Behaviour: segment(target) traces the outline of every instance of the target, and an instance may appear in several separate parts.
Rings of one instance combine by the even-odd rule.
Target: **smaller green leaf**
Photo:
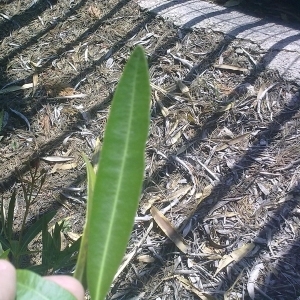
[[[47,280],[36,274],[30,271],[26,270],[17,270],[17,293],[16,300],[41,300],[39,299],[46,300],[77,300],[71,293],[52,281]]]
[[[59,252],[61,248],[61,233],[63,229],[64,222],[61,222],[61,224],[56,223],[52,232],[52,237],[53,243],[55,250]]]
[[[9,247],[11,252],[14,259],[17,257],[18,257],[19,249],[19,241],[17,240],[12,240],[10,241],[9,242],[10,246]]]
[[[45,261],[45,258],[42,259],[42,264],[38,265],[30,266],[29,269],[30,270],[41,275],[45,274],[51,268],[53,272],[59,269],[66,268],[73,268],[76,263],[77,258],[77,254],[79,250],[81,238],[74,242],[73,242],[71,246],[68,246],[58,254],[58,257],[56,257],[54,262],[50,265],[49,266],[49,262]],[[48,252],[43,252],[46,257],[47,253]]]
[[[14,217],[14,213],[16,198],[16,190],[14,190],[9,203],[8,213],[7,217],[6,226],[7,239],[10,241],[12,238],[12,233]]]
[[[3,196],[2,194],[1,205],[1,212],[0,210],[1,218],[0,217],[1,225],[1,233],[0,237],[4,232],[5,237],[7,235],[6,232],[6,227],[5,223],[6,225],[5,215],[5,211],[3,203],[4,201]]]
[[[52,233],[49,232],[47,224],[44,224],[43,230],[42,233],[42,241],[43,245],[42,254],[42,264],[46,266],[47,266],[48,269],[53,269],[55,264],[59,261],[59,256],[61,252],[61,232],[63,225],[63,221],[61,225],[60,226],[57,222],[55,225],[53,230],[52,228]]]
[[[52,211],[44,215],[29,228],[23,238],[21,242],[20,253],[22,253],[27,250],[26,249],[29,243],[41,232],[42,232],[44,221],[47,225],[55,215],[57,213],[54,211]]]
[[[8,241],[0,234],[0,242],[5,249],[11,248],[10,247],[10,245]]]
[[[8,249],[4,251],[0,242],[0,259],[7,259],[8,256],[10,252],[10,249]]]
[[[72,246],[67,246],[65,249],[60,252],[59,256],[59,260],[58,264],[60,268],[65,267],[72,265],[74,266],[74,260],[76,263],[77,256],[79,249],[81,241],[81,238],[77,239],[79,240],[74,241],[71,245]]]
[[[0,256],[0,259],[8,259],[8,256],[10,252],[10,249],[5,250]]]
[[[0,112],[0,132],[2,129],[4,116],[4,112],[3,108]]]
[[[95,184],[96,179],[96,175],[92,165],[89,160],[87,156],[83,153],[82,156],[86,164],[87,173],[88,181],[88,197],[92,197],[93,192]],[[89,203],[88,204],[89,206]]]
[[[43,224],[42,233],[42,264],[45,268],[45,271],[43,272],[42,273],[39,269],[38,271],[34,269],[34,271],[41,275],[44,275],[47,270],[51,267],[51,256],[49,255],[49,251],[51,251],[52,245],[53,247],[52,242],[53,242],[50,234],[48,231],[48,225],[46,222]]]
[[[42,264],[30,266],[29,265],[28,270],[33,271],[33,272],[38,274],[39,275],[44,276],[44,274],[46,274],[49,269],[49,267],[43,263]]]
[[[87,287],[86,269],[87,261],[88,234],[89,224],[91,211],[91,207],[92,203],[88,200],[87,206],[86,221],[83,234],[81,240],[80,249],[77,262],[75,271],[74,276],[77,279],[85,286],[83,287]],[[95,172],[88,158],[85,154],[82,154],[84,160],[86,164],[88,183],[88,199],[92,199],[95,184],[96,176]]]
[[[5,214],[5,210],[3,204],[3,197],[1,200],[0,222],[1,222],[0,231],[0,242],[5,249],[6,249],[10,248],[9,241],[7,239],[6,225]]]

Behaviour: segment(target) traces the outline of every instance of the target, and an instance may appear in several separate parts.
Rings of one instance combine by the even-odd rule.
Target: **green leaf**
[[[51,281],[44,279],[38,275],[30,271],[26,270],[17,270],[17,295],[16,300],[72,300],[76,300],[75,296],[74,296],[69,292],[61,287],[57,284]]]
[[[59,260],[57,264],[58,269],[59,268],[62,268],[70,266],[74,266],[76,261],[78,251],[79,251],[81,240],[81,238],[79,238],[79,239],[75,241],[69,246],[69,245],[63,250],[59,253]]]
[[[50,211],[52,212],[47,213],[44,215],[37,221],[31,226],[29,228],[23,237],[21,241],[20,249],[19,252],[20,254],[26,251],[28,244],[41,232],[42,232],[44,222],[46,224],[48,224],[55,215],[57,213],[54,211]]]
[[[13,223],[14,219],[14,213],[16,198],[16,190],[14,190],[9,203],[8,214],[7,216],[6,227],[7,238],[10,242],[12,238]]]
[[[16,261],[16,257],[18,257],[19,249],[19,241],[17,240],[12,240],[10,241],[9,242],[9,248],[11,252],[13,260],[15,265],[19,262]]]
[[[1,259],[8,259],[8,256],[10,252],[10,249],[9,249],[5,250],[5,251],[1,253],[0,258]]]
[[[59,269],[66,268],[73,268],[76,263],[77,254],[79,250],[81,238],[71,244],[71,246],[68,246],[63,250],[59,252],[57,257],[55,257],[55,261],[53,261],[50,265],[50,262],[44,258],[42,260],[42,264],[38,265],[34,265],[29,267],[30,270],[41,275],[45,274],[51,268],[52,272],[53,272]],[[41,251],[46,256],[48,252]]]
[[[44,222],[42,225],[42,265],[44,266],[44,270],[45,271],[41,272],[41,268],[37,269],[31,268],[30,269],[41,275],[42,275],[46,274],[47,270],[51,268],[51,263],[53,243],[51,236],[51,235],[48,231],[48,223]]]
[[[104,299],[124,254],[132,228],[141,190],[144,170],[145,145],[147,140],[150,112],[150,88],[147,61],[142,47],[137,47],[132,54],[124,70],[113,99],[109,117],[106,127],[96,180],[92,197],[92,204],[88,212],[90,219],[87,224],[89,228],[87,272],[89,289],[92,299],[97,300]]]
[[[3,122],[4,115],[4,111],[3,108],[0,112],[0,132],[2,130]]]
[[[0,242],[5,248],[9,248],[9,243],[7,239],[6,222],[5,215],[5,211],[3,203],[4,201],[2,195],[1,204],[1,212],[0,210],[1,218],[0,217],[1,225],[0,238]]]
[[[5,249],[9,249],[10,247],[10,245],[8,241],[0,234],[0,242]]]
[[[8,249],[4,251],[0,242],[0,259],[7,259],[10,252],[10,249]]]
[[[89,234],[89,229],[90,225],[89,225],[92,203],[91,199],[92,199],[94,187],[95,185],[96,175],[93,168],[86,155],[82,154],[84,160],[86,164],[87,173],[88,181],[88,194],[87,209],[85,225],[83,234],[81,240],[80,249],[78,257],[75,271],[74,276],[77,279],[82,283],[85,288],[87,288],[86,268],[87,262],[87,251]]]
[[[60,252],[61,246],[61,233],[63,230],[64,223],[62,220],[61,224],[55,223],[54,230],[52,232],[52,237],[54,249],[58,252]]]
[[[64,221],[60,222],[56,222],[54,227],[51,231],[51,234],[48,230],[48,225],[46,222],[43,224],[42,235],[42,261],[41,265],[30,266],[29,269],[43,276],[48,271],[54,272],[58,269],[69,267],[73,267],[76,263],[77,254],[79,250],[80,244],[80,239],[72,243],[70,246],[68,245],[63,249],[61,251],[61,233],[64,228]]]

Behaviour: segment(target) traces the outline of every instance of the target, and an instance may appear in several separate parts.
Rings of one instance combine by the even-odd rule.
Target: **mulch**
[[[6,1],[0,3],[0,109],[4,111],[4,124],[1,132],[0,169],[0,187],[6,205],[13,188],[19,190],[15,226],[18,230],[24,202],[20,185],[15,174],[16,167],[26,179],[32,162],[39,162],[39,168],[48,172],[47,180],[30,214],[28,223],[49,210],[57,210],[56,220],[67,219],[71,234],[81,234],[84,221],[86,193],[85,166],[80,153],[85,152],[91,159],[97,147],[97,139],[102,140],[111,98],[125,63],[135,45],[142,44],[148,57],[152,91],[151,122],[146,154],[145,179],[139,208],[123,265],[123,270],[115,280],[108,299],[255,299],[296,299],[300,294],[299,238],[300,208],[299,112],[300,102],[299,86],[281,79],[277,73],[265,69],[263,63],[265,53],[258,47],[208,30],[184,30],[140,9],[135,1]],[[167,238],[165,229],[157,219],[157,211],[151,207],[157,208],[170,223],[170,229],[181,238],[180,242]],[[52,162],[46,159],[52,156],[71,156],[71,162]],[[39,261],[39,256],[30,258],[33,265]]]

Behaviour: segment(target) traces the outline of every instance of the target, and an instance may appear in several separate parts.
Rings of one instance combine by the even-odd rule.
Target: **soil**
[[[101,143],[112,96],[124,65],[135,45],[143,45],[149,61],[152,90],[151,123],[147,146],[145,178],[140,204],[127,252],[131,253],[140,241],[135,254],[115,281],[107,299],[255,299],[295,299],[300,296],[300,226],[300,207],[299,112],[300,102],[299,85],[285,81],[274,72],[264,69],[263,62],[265,53],[257,46],[209,30],[190,31],[180,29],[158,17],[141,10],[135,1],[50,1],[0,1],[0,108],[4,113],[1,135],[0,166],[0,187],[6,208],[13,189],[18,190],[15,231],[20,230],[20,217],[24,210],[24,199],[15,170],[18,169],[24,179],[29,178],[29,170],[35,167],[48,173],[46,181],[28,218],[28,225],[48,211],[57,210],[55,221],[67,220],[70,234],[81,234],[84,221],[86,194],[85,166],[81,156],[82,151],[92,159],[98,139]],[[153,219],[150,209],[151,205],[159,209],[184,238],[188,246],[187,252],[169,240]],[[52,156],[70,156],[72,160],[65,162],[49,162]],[[31,257],[30,265],[39,263],[40,256]],[[39,247],[38,240],[32,247]]]

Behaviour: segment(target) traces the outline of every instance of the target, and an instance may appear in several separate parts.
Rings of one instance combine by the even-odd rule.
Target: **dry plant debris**
[[[146,50],[149,61],[152,91],[151,125],[147,147],[147,161],[144,186],[139,209],[126,256],[107,299],[244,299],[296,299],[300,294],[299,236],[300,210],[299,110],[300,104],[299,86],[283,81],[276,73],[265,70],[263,66],[264,54],[258,46],[207,30],[195,31],[184,30],[140,10],[135,1],[37,1],[25,0],[0,2],[0,108],[2,112],[0,188],[5,200],[9,198],[12,187],[20,188],[14,173],[16,167],[25,176],[31,163],[37,163],[49,173],[46,183],[31,214],[29,222],[43,212],[56,209],[58,221],[67,218],[71,226],[70,235],[78,237],[82,230],[85,207],[85,171],[80,152],[87,153],[96,165],[95,155],[100,149],[110,101],[124,64],[134,46],[141,43]],[[162,230],[153,221],[153,206],[169,225],[168,230]],[[179,236],[181,252],[163,231],[174,230]],[[17,209],[22,210],[24,201],[20,197]],[[32,264],[40,258],[32,257]]]

